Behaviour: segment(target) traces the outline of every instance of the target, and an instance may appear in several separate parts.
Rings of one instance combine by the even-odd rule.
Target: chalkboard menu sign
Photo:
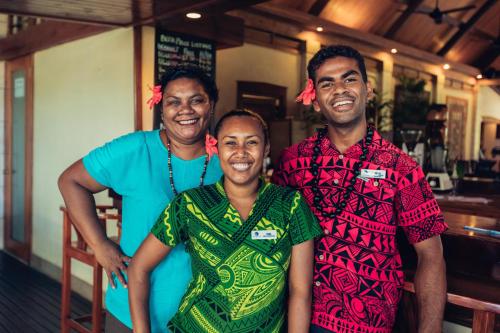
[[[204,39],[192,36],[185,35],[177,33],[163,31],[156,27],[155,60],[155,76],[158,82],[167,68],[173,66],[180,64],[190,64],[199,66],[206,71],[208,75],[215,77],[215,58],[216,46],[214,42]]]
[[[209,40],[192,36],[171,32],[165,31],[156,26],[155,57],[155,76],[156,82],[160,82],[162,76],[168,67],[175,66],[181,64],[188,64],[195,65],[205,70],[207,74],[215,79],[215,66],[216,46],[214,42]],[[159,104],[155,108],[153,124],[153,128],[159,128],[161,120],[160,118],[161,110]]]

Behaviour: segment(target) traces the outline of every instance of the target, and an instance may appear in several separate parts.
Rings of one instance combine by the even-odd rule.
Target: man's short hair
[[[367,84],[367,75],[366,68],[363,56],[355,49],[349,46],[343,45],[331,45],[323,48],[318,51],[309,62],[307,67],[309,78],[313,80],[314,85],[316,81],[316,72],[319,67],[327,60],[332,58],[339,57],[352,58],[357,62],[363,81]]]

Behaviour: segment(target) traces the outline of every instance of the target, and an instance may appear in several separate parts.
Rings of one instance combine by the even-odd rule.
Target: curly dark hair
[[[228,119],[234,117],[248,117],[256,119],[260,123],[264,136],[266,145],[269,141],[269,131],[267,123],[263,119],[260,115],[252,111],[245,109],[233,109],[222,116],[218,121],[215,127],[214,135],[216,139],[221,129],[224,122]]]
[[[208,76],[201,68],[194,65],[188,65],[184,64],[182,65],[174,66],[168,68],[161,78],[161,91],[163,95],[165,89],[168,83],[174,80],[181,78],[186,78],[193,79],[200,83],[209,97],[210,101],[216,104],[218,100],[219,96],[218,90],[215,82],[212,77]]]
[[[343,57],[355,59],[358,65],[363,81],[367,84],[367,75],[366,68],[363,56],[355,49],[349,46],[343,45],[330,45],[332,46],[325,47],[319,50],[311,59],[308,64],[307,69],[309,77],[315,85],[316,81],[316,72],[319,67],[327,60],[331,58],[339,57]]]

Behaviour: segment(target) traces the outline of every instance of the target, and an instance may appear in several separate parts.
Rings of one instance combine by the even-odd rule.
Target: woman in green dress
[[[190,333],[201,332],[283,332],[288,325],[288,332],[309,332],[313,259],[313,239],[321,234],[321,230],[305,202],[297,191],[266,183],[260,177],[264,158],[269,154],[269,142],[267,125],[256,113],[243,110],[234,110],[223,116],[216,127],[220,163],[224,176],[218,183],[183,192],[170,203],[161,215],[152,230],[133,258],[129,268],[129,295],[134,333],[149,332],[149,274],[160,261],[179,243],[185,243],[186,249],[192,258],[193,277],[182,300],[178,311],[168,324],[169,331]],[[288,304],[288,317],[284,316]]]

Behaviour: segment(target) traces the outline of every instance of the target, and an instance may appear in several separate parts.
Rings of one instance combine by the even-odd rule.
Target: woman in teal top
[[[162,102],[162,119],[164,130],[132,133],[116,139],[92,151],[86,156],[72,165],[60,176],[59,186],[66,205],[77,227],[94,252],[98,261],[106,271],[110,282],[105,298],[108,315],[106,319],[106,332],[131,332],[132,324],[129,309],[127,289],[127,264],[154,224],[159,214],[177,193],[191,188],[216,182],[221,176],[218,157],[214,155],[210,159],[206,152],[205,137],[219,95],[214,81],[198,68],[182,66],[168,70],[164,75],[155,102]],[[191,265],[189,257],[182,244],[174,248],[171,256],[160,264],[152,274],[150,307],[152,332],[166,332],[165,323],[174,315],[191,276]],[[122,196],[122,234],[119,247],[108,239],[98,223],[92,194],[101,191],[110,187]]]
[[[288,302],[288,332],[305,333],[309,331],[313,258],[313,238],[322,234],[320,227],[299,192],[267,183],[259,179],[264,158],[270,152],[265,123],[256,114],[242,110],[235,110],[222,117],[216,129],[221,166],[224,172],[224,178],[215,184],[184,191],[172,201],[159,218],[152,231],[136,253],[129,268],[130,286],[129,291],[134,333],[149,333],[149,273],[164,257],[172,254],[172,248],[184,242],[192,258],[193,278],[176,314],[167,325],[171,332],[190,333],[205,332],[212,333],[255,332],[278,333],[286,328],[285,314]]]

